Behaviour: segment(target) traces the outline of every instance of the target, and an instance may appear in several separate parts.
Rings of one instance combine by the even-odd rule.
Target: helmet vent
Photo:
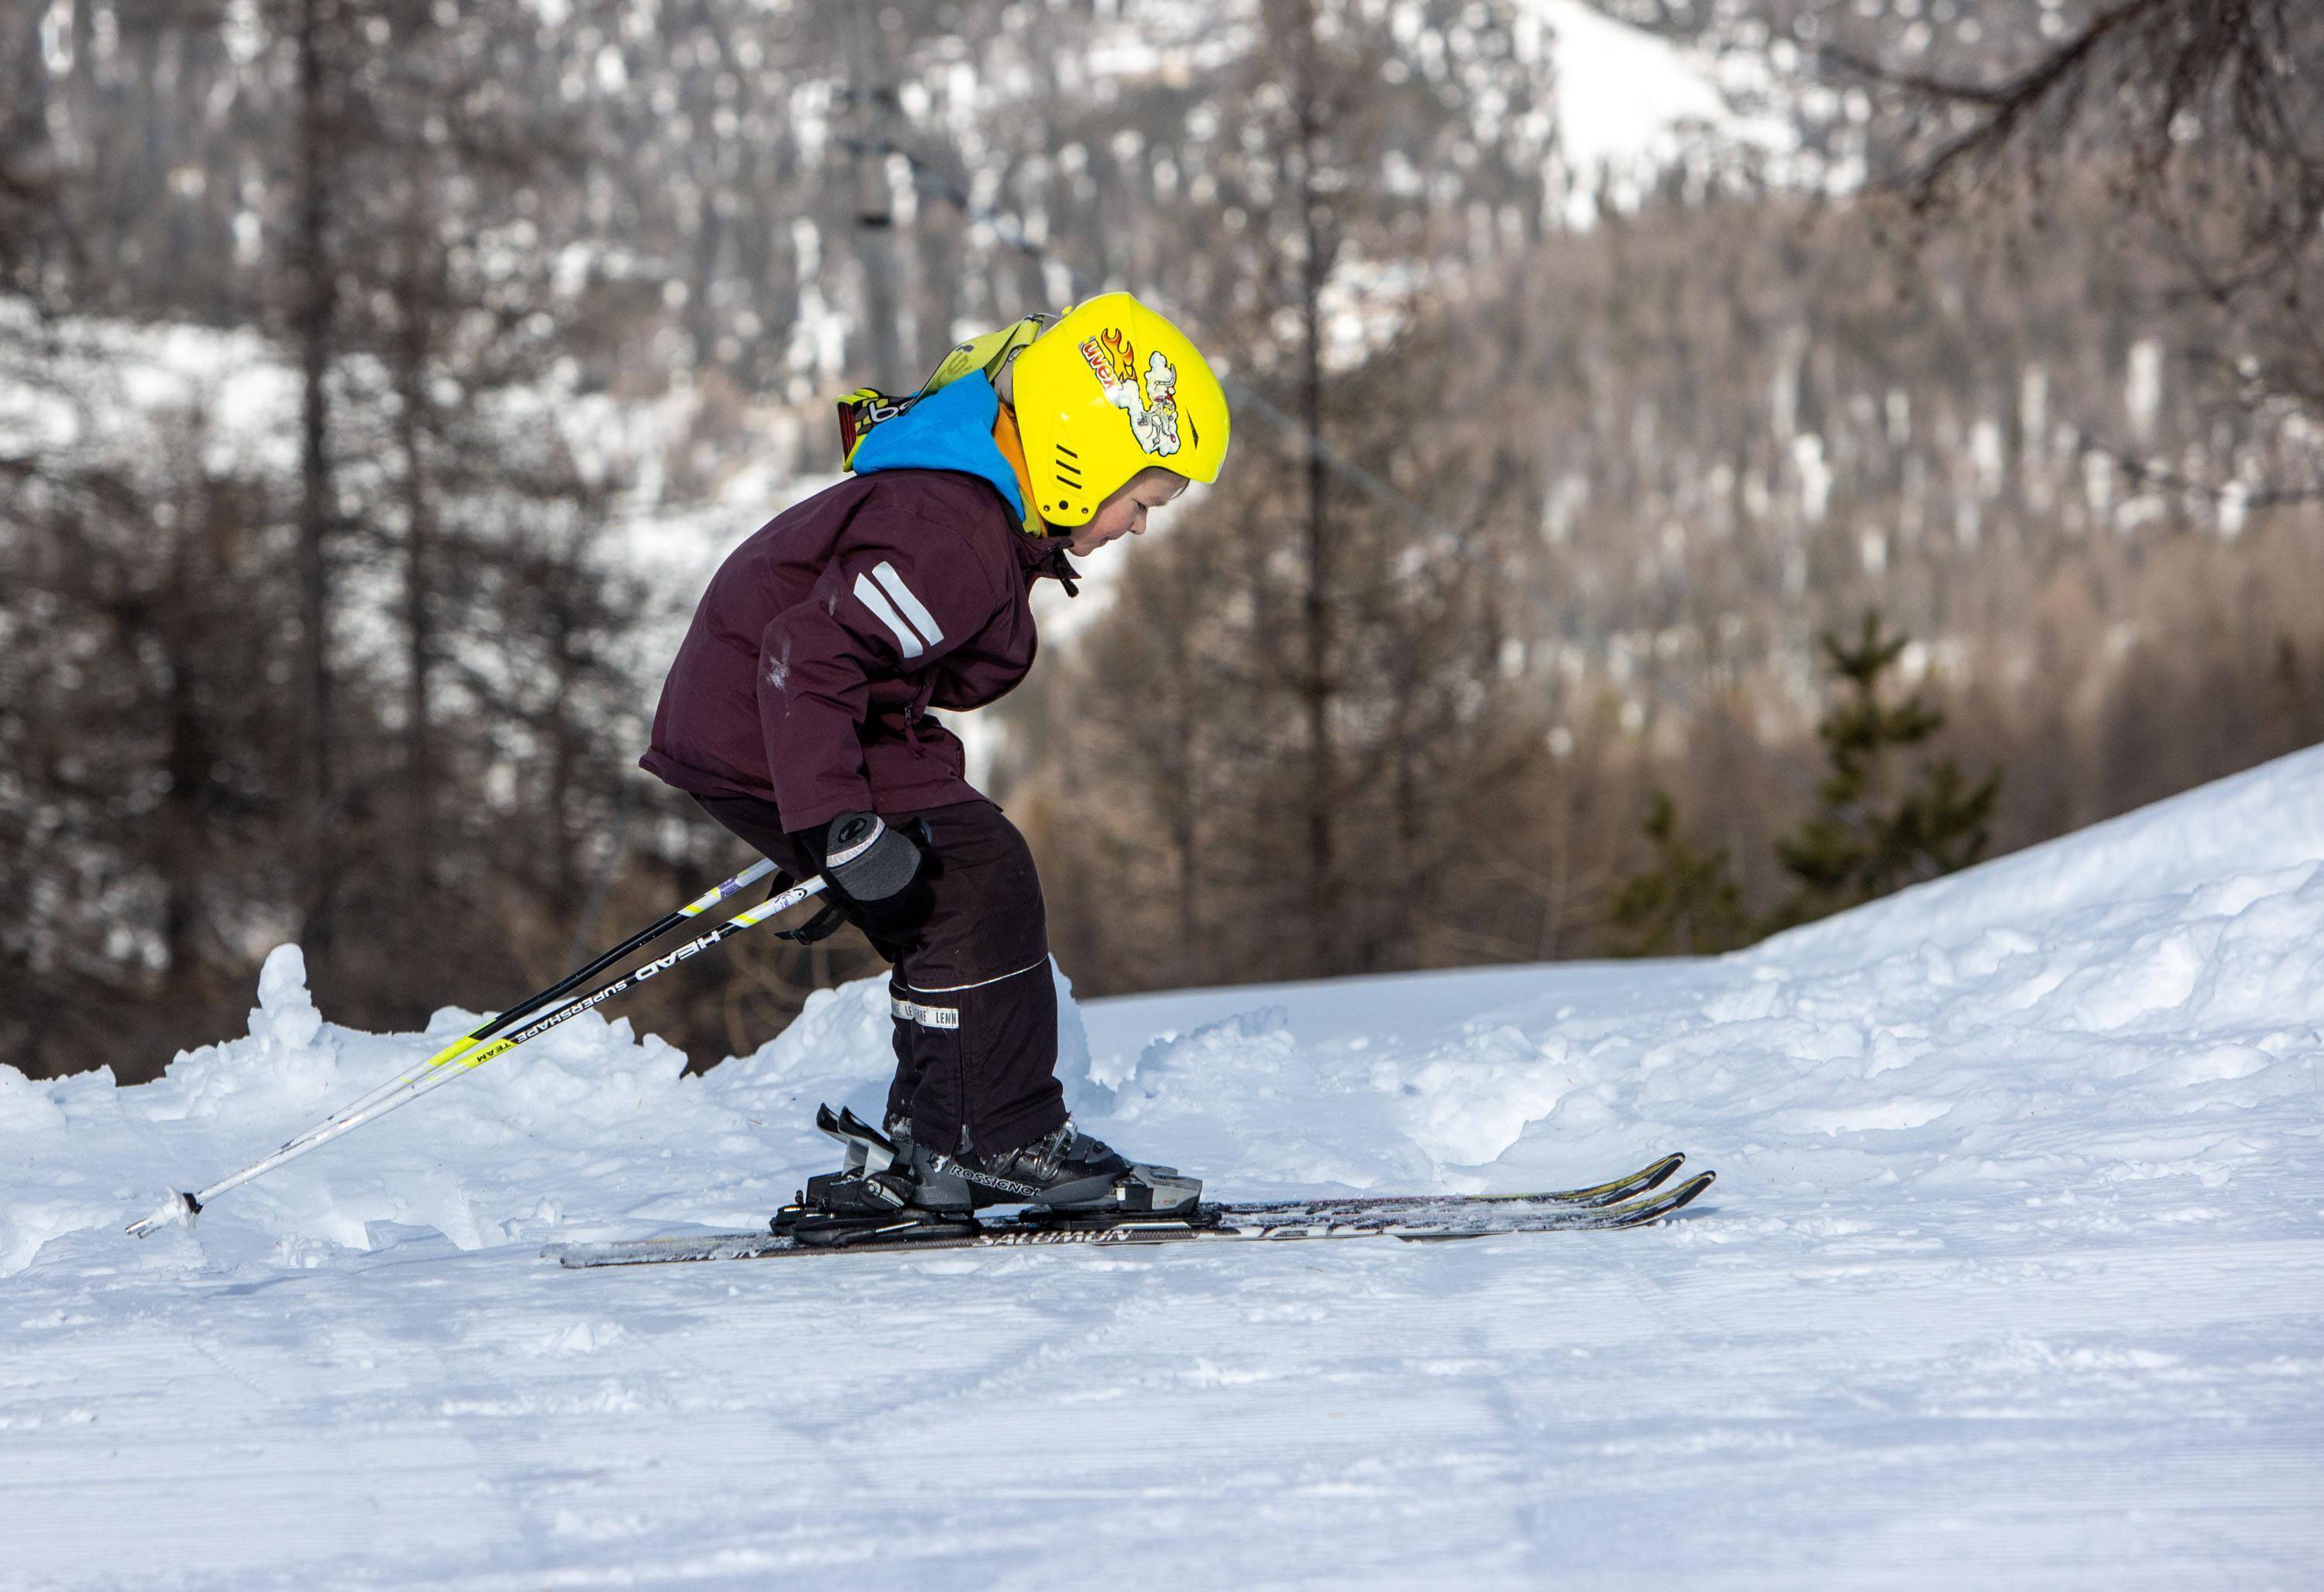
[[[1060,441],[1055,445],[1057,453],[1068,458],[1078,459],[1078,453]]]

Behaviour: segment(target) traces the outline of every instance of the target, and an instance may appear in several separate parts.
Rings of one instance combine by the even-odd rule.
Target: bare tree
[[[2151,243],[2177,269],[2177,290],[2216,311],[2217,329],[2201,354],[2212,374],[2249,406],[2289,399],[2312,414],[2324,410],[2324,11],[2301,0],[2117,0],[2089,7],[2054,38],[2037,29],[2002,38],[2003,60],[1975,75],[1915,69],[1896,48],[1877,57],[1827,43],[1822,57],[1842,73],[1886,91],[1895,154],[1888,176],[1924,213],[1953,207],[1988,190],[2018,193],[2037,207],[2079,166],[2102,170],[2122,211],[2147,225]],[[2312,477],[2292,490],[2318,490]]]
[[[303,942],[313,954],[328,957],[336,933],[334,898],[341,868],[334,854],[336,700],[331,631],[339,510],[333,483],[330,381],[338,343],[338,261],[334,245],[335,207],[344,178],[340,157],[354,130],[345,123],[345,86],[355,48],[345,0],[296,0],[287,25],[296,66],[292,241],[287,261],[290,304],[286,329],[296,351],[300,384],[298,539],[300,737],[295,757],[300,795],[298,835]]]

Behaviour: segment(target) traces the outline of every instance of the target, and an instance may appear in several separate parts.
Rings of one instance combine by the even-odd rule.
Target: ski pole
[[[775,863],[763,858],[549,987],[500,1013],[437,1053],[414,1071],[390,1080],[371,1093],[334,1113],[329,1119],[284,1143],[287,1150],[343,1118],[365,1109],[406,1085],[448,1063],[575,989],[615,962],[693,917],[715,906],[774,870]]]
[[[142,1238],[167,1225],[192,1221],[213,1199],[389,1112],[603,1003],[683,961],[708,950],[727,938],[803,902],[825,889],[826,881],[819,875],[739,914],[710,932],[604,986],[443,1064],[401,1079],[293,1139],[270,1155],[199,1192],[174,1192],[155,1212],[126,1228],[127,1233]]]

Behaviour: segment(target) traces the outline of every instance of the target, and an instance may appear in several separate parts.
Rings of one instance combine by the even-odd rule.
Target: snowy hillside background
[[[1833,675],[1822,642],[1876,611],[1909,642],[1887,687],[1946,716],[1929,757],[1999,774],[1987,855],[2032,844],[2324,739],[2324,443],[2309,323],[2265,269],[2307,280],[2319,227],[2238,271],[2260,308],[2193,290],[2140,211],[2158,167],[2216,157],[2224,194],[2278,172],[2297,220],[2312,151],[2240,150],[2234,139],[2319,116],[2170,115],[2166,159],[2136,143],[2140,96],[2060,87],[2089,112],[2070,143],[2038,115],[2029,215],[1993,162],[1971,205],[1902,227],[1888,188],[1946,118],[1844,61],[1990,82],[2055,50],[2112,81],[2301,88],[2324,24],[2170,0],[2095,55],[2075,42],[2097,3],[1830,5],[1823,0],[936,0],[903,6],[728,0],[177,7],[48,0],[0,48],[0,1057],[41,1078],[105,1063],[143,1082],[178,1048],[238,1034],[264,956],[294,940],[334,1020],[380,1031],[546,982],[727,862],[731,837],[634,766],[678,632],[718,557],[836,469],[831,398],[862,382],[915,383],[951,340],[1099,287],[1130,288],[1177,317],[1235,387],[1235,459],[1046,614],[1042,667],[1004,704],[961,723],[979,774],[1027,833],[1085,994],[1727,947],[1898,881],[1801,905],[1781,845],[1815,817]],[[635,1018],[698,1058],[752,1047],[872,958],[847,934],[814,952],[772,941],[732,947],[733,979],[649,990]],[[1692,853],[1725,857],[1739,913],[1639,925],[1620,908],[1662,860],[1642,829],[1661,794]],[[2191,66],[2153,43],[2194,13]]]
[[[1060,1576],[1195,1587],[1300,1586],[2310,1587],[2324,1573],[2324,748],[1720,960],[1532,967],[1130,998],[1068,1008],[1068,1069],[1081,1119],[1134,1150],[1202,1170],[1217,1193],[1524,1188],[1598,1177],[1674,1147],[1721,1173],[1706,1203],[1660,1229],[1459,1244],[832,1258],[577,1275],[537,1258],[542,1242],[754,1223],[831,1155],[802,1124],[817,1100],[875,1105],[888,1026],[874,983],[821,993],[779,1039],[697,1078],[666,1044],[592,1016],[141,1246],[118,1230],[161,1192],[238,1165],[472,1022],[446,1010],[423,1036],[357,1034],[315,1009],[291,947],[269,959],[247,1037],[180,1056],[160,1082],[118,1089],[105,1071],[38,1083],[0,1068],[0,1235],[7,1583],[41,1586],[590,1585],[1053,1585]]]

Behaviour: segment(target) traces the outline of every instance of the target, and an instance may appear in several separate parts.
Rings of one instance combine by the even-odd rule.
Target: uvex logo
[[[718,936],[715,933],[701,937],[674,951],[639,968],[634,976],[641,980],[649,978],[683,960],[711,947],[717,943]]]

